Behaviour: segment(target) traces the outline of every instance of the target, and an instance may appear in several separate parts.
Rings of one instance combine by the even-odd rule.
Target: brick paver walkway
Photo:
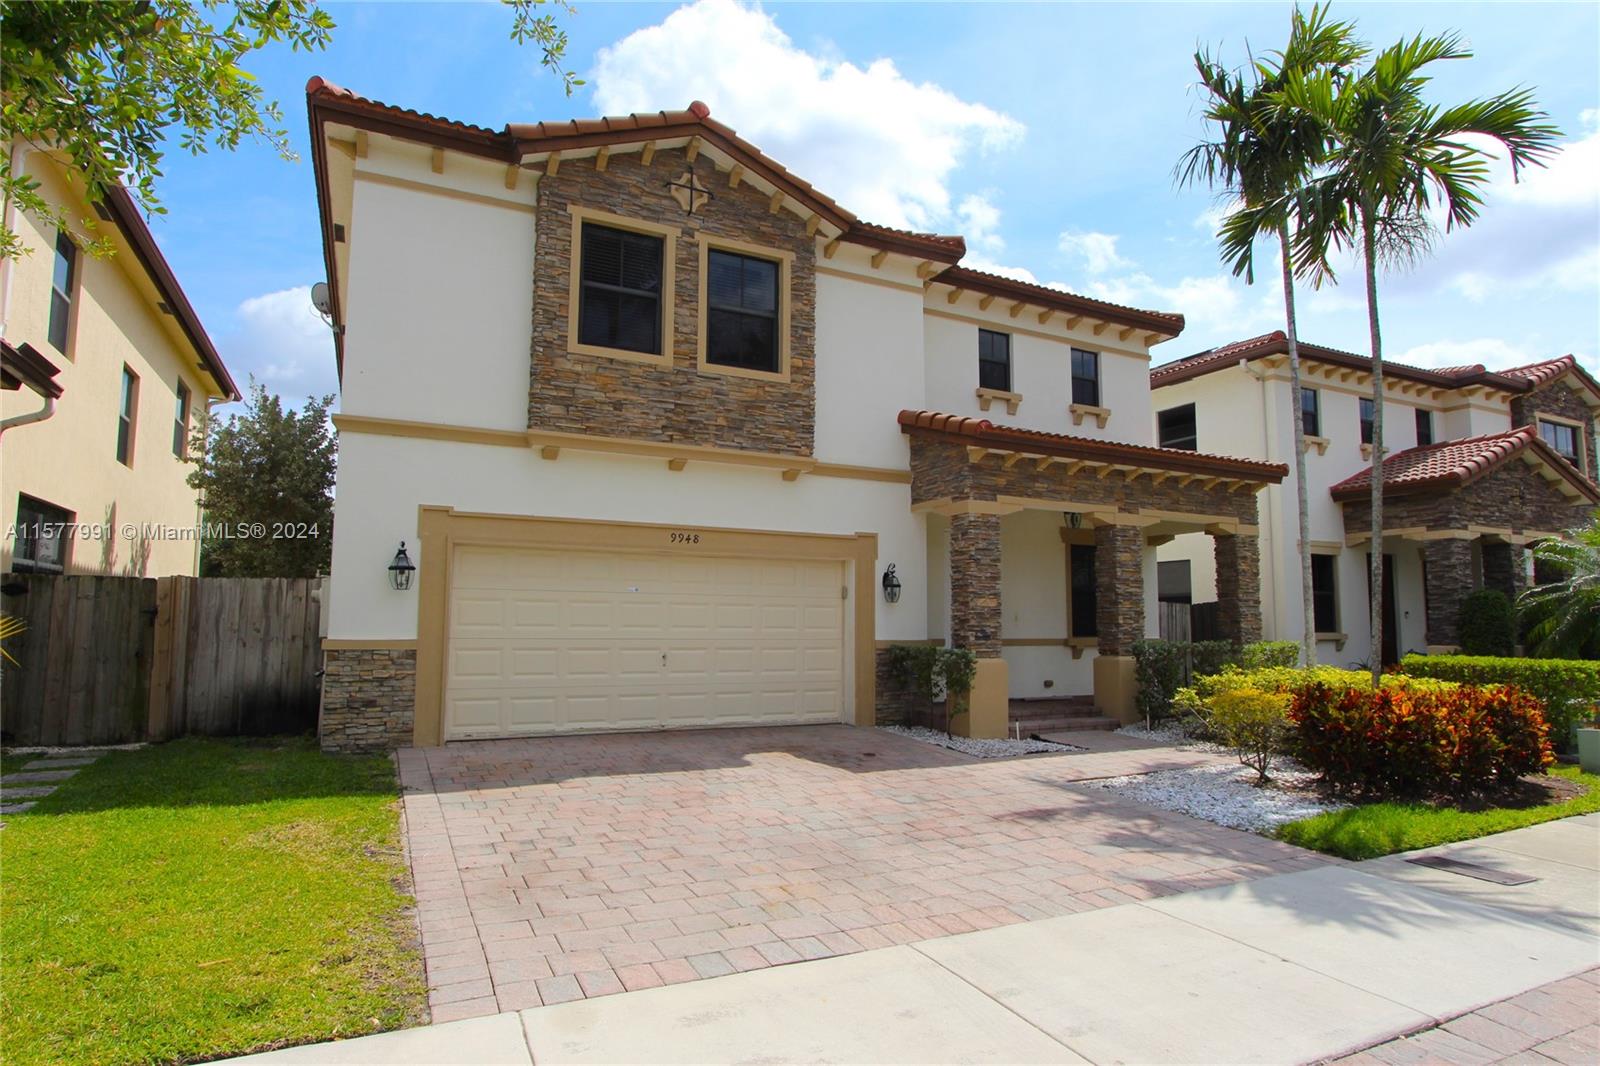
[[[1063,788],[1073,781],[1209,762],[1218,756],[1169,749],[982,761],[878,731],[836,725],[471,742],[397,753],[434,1022],[702,978],[1037,919],[1321,865],[1329,860],[1280,843],[1108,796]]]
[[[1410,1066],[1414,1064],[1447,1064],[1451,1066],[1478,1066],[1491,1063],[1524,1064],[1562,1063],[1571,1066],[1592,1066],[1600,1061],[1600,967],[1586,973],[1544,986],[1456,1018],[1436,1028],[1382,1044],[1337,1061],[1339,1066]]]

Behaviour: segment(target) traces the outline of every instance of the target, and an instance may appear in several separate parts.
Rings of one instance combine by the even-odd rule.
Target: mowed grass
[[[1585,790],[1561,802],[1534,806],[1465,810],[1428,804],[1384,802],[1319,815],[1282,826],[1276,834],[1286,842],[1352,860],[1360,860],[1479,837],[1565,817],[1600,811],[1600,775],[1583,774],[1574,766],[1552,767],[1550,776],[1568,779]]]
[[[344,758],[323,755],[309,738],[260,740],[186,739],[140,750],[107,753],[25,814],[7,816],[0,837],[0,1040],[7,1064],[172,1062],[192,1060],[389,1029],[425,1020],[422,969],[409,916],[392,765],[382,757]]]

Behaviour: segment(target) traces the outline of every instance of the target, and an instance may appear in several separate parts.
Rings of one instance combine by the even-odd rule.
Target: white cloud
[[[234,376],[241,384],[252,375],[271,392],[277,392],[296,405],[306,396],[338,393],[332,333],[311,305],[309,286],[298,286],[248,298],[239,304],[234,313],[235,327],[222,337],[218,348]]]
[[[1527,364],[1551,357],[1547,354],[1532,352],[1499,338],[1484,337],[1463,341],[1436,341],[1415,346],[1392,356],[1395,362],[1426,368],[1433,368],[1481,364],[1492,370]]]
[[[692,98],[707,102],[713,116],[862,217],[888,225],[930,230],[955,219],[949,178],[968,154],[1006,148],[1018,142],[1025,128],[1013,118],[983,105],[965,101],[936,84],[910,82],[889,59],[878,59],[863,67],[798,48],[767,13],[726,0],[699,0],[601,50],[590,80],[601,112],[612,114],[686,107]]]
[[[1060,234],[1058,238],[1058,249],[1091,275],[1102,275],[1112,270],[1130,267],[1131,263],[1119,255],[1116,250],[1117,236],[1098,232],[1087,232],[1079,233],[1068,231]]]
[[[1000,212],[987,195],[972,194],[965,197],[956,208],[956,218],[969,250],[987,254],[997,254],[1004,249],[1005,243],[999,232]]]

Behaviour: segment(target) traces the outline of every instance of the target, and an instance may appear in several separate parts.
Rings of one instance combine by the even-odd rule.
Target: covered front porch
[[[912,508],[927,515],[930,637],[977,654],[978,672],[971,699],[970,730],[975,737],[1007,734],[1014,706],[1025,712],[1027,701],[1091,697],[1097,714],[1125,722],[1135,718],[1133,644],[1156,633],[1156,546],[1182,533],[1205,533],[1213,539],[1219,577],[1219,623],[1225,638],[1241,643],[1260,639],[1261,615],[1256,492],[1286,475],[1281,465],[994,426],[986,420],[904,411],[901,427],[911,438]]]

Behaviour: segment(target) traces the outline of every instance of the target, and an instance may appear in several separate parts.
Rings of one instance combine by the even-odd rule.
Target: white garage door
[[[843,565],[836,561],[794,561],[464,547],[457,549],[452,574],[444,736],[455,739],[613,730],[839,721],[843,712],[844,667]]]

